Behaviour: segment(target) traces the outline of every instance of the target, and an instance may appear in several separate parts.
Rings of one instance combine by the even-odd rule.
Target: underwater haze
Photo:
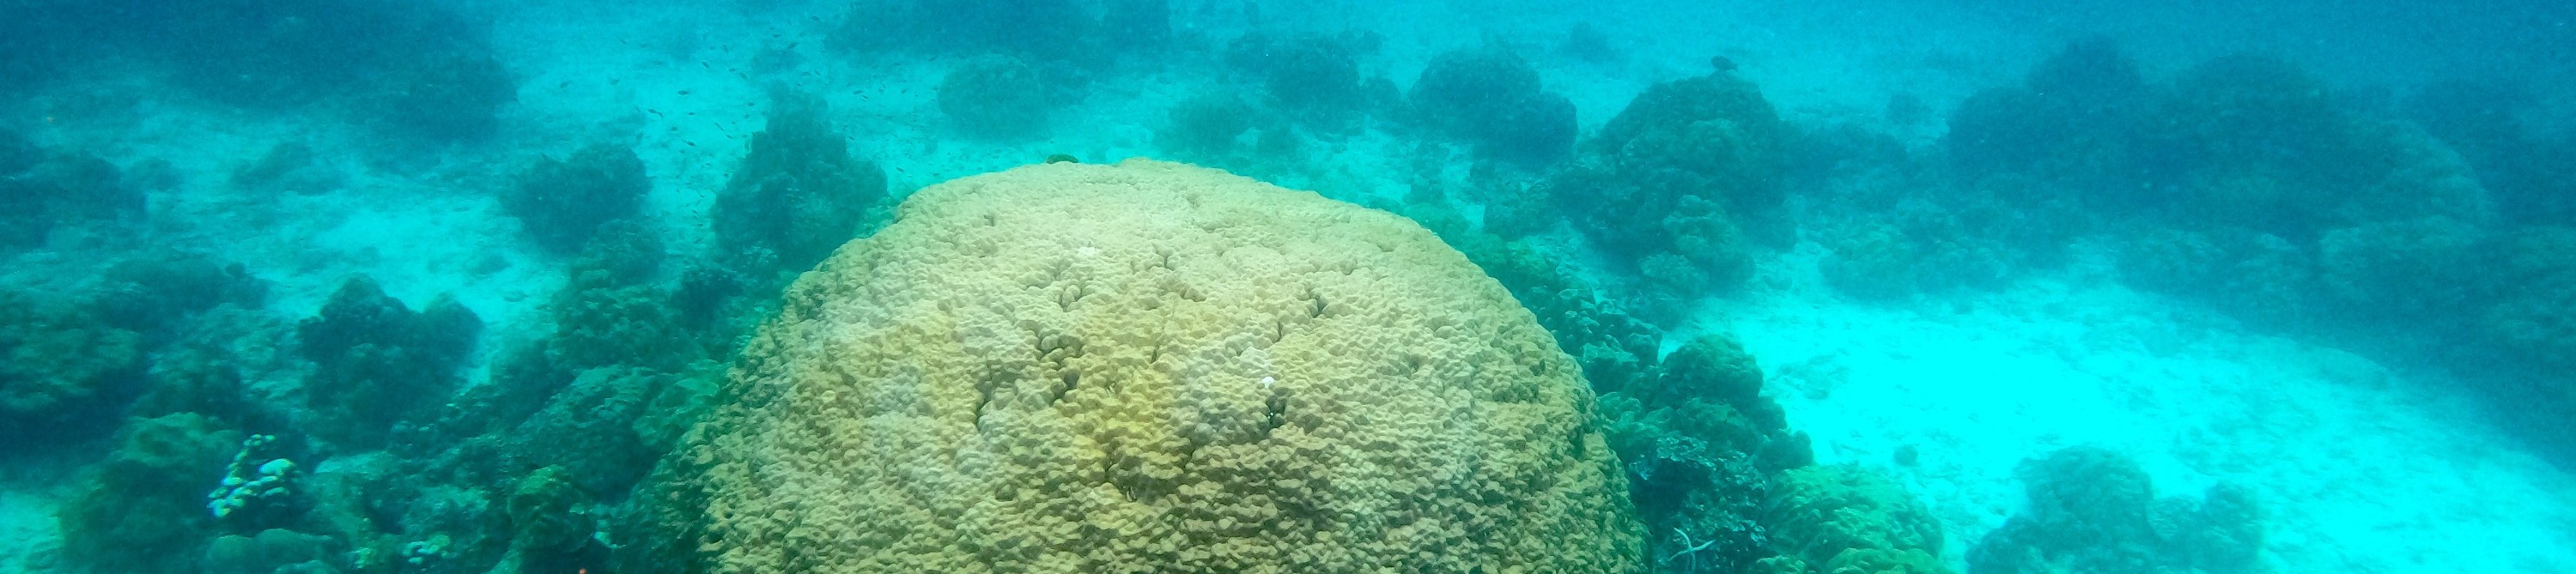
[[[1529,572],[2028,574],[2576,573],[2576,4],[2543,1],[1725,2],[1126,0],[0,0],[0,573]]]

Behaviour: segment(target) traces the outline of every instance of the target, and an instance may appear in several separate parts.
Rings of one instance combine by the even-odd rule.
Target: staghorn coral
[[[1504,289],[1422,228],[1400,218],[1202,168],[1132,159],[1116,165],[1046,164],[949,182],[917,192],[883,232],[851,244],[788,290],[781,312],[747,346],[721,394],[724,405],[668,460],[649,496],[660,503],[619,540],[637,541],[622,565],[635,569],[729,572],[1334,572],[1626,572],[1641,568],[1641,541],[1617,466],[1594,420],[1578,368]]]

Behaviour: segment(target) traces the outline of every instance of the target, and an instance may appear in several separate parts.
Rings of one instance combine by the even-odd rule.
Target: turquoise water
[[[2576,10],[2563,5],[2465,2],[1831,3],[1313,2],[1146,0],[740,0],[711,3],[12,0],[0,12],[0,437],[0,569],[35,572],[691,572],[635,537],[700,417],[725,401],[724,371],[797,273],[886,224],[909,192],[954,178],[1061,159],[1100,164],[1141,156],[1206,165],[1413,218],[1486,268],[1584,365],[1635,507],[1638,562],[1654,572],[1834,572],[1837,563],[1902,572],[2576,572],[2576,267]],[[1634,389],[1688,379],[1700,341],[1740,345],[1761,392],[1698,405]],[[1892,515],[1842,539],[1818,535],[1800,507]],[[1842,494],[1806,499],[1818,467],[1855,476]],[[1297,571],[1277,564],[1173,564],[1166,571]],[[1444,557],[1404,569],[1474,572],[1477,557]]]

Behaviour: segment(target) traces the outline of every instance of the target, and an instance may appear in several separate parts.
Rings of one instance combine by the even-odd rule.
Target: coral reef
[[[344,104],[352,123],[371,125],[407,139],[443,143],[484,138],[498,129],[497,111],[516,98],[516,79],[503,70],[490,45],[487,28],[442,5],[386,0],[210,0],[180,4],[147,0],[108,0],[71,9],[46,2],[7,7],[9,60],[24,54],[42,62],[0,62],[0,73],[42,82],[106,58],[158,68],[155,74],[198,96],[232,105],[265,110],[290,110],[321,103]]]
[[[65,224],[108,223],[138,220],[144,215],[147,199],[141,190],[125,182],[119,168],[93,155],[65,153],[38,148],[0,129],[0,248],[44,244],[50,231]]]
[[[973,136],[1005,139],[1028,138],[1042,135],[1047,131],[1049,114],[1053,104],[1046,85],[1036,69],[1016,59],[990,58],[968,62],[951,71],[937,87],[936,104],[959,130]]]
[[[1068,0],[867,0],[854,5],[832,38],[845,49],[861,52],[896,50],[968,55],[1007,55],[1035,61],[1096,65],[1109,60],[1107,46],[1148,47],[1105,35],[1105,30],[1153,32],[1153,21],[1162,20],[1168,29],[1168,7],[1159,2],[1123,2],[1109,27],[1093,17],[1087,6]]]
[[[753,135],[749,151],[717,197],[712,212],[717,243],[740,268],[764,276],[775,272],[803,270],[858,234],[869,208],[886,194],[885,173],[874,163],[851,156],[845,139],[828,124],[826,104],[818,97],[774,88],[765,129]]]
[[[2211,488],[2201,500],[2156,498],[2150,479],[2133,459],[2099,447],[2070,447],[2024,463],[2018,471],[2027,488],[2029,507],[1978,542],[1967,554],[1971,574],[2082,572],[2151,574],[2190,570],[2213,574],[2254,573],[2264,541],[2261,509],[2245,490],[2224,484]]]
[[[472,142],[490,138],[501,130],[499,110],[517,99],[517,80],[485,46],[472,45],[419,55],[422,60],[410,63],[399,73],[391,75],[371,93],[359,95],[371,124],[384,132],[434,142]]]
[[[566,479],[588,492],[624,493],[641,480],[668,443],[658,441],[637,426],[654,424],[649,418],[677,413],[658,412],[651,408],[658,398],[686,401],[685,396],[660,397],[667,392],[688,392],[680,379],[705,373],[666,374],[638,367],[589,369],[548,399],[546,406],[506,432],[508,450],[530,460],[545,460],[569,472]]]
[[[281,529],[266,529],[251,535],[224,535],[209,543],[202,563],[205,572],[212,574],[318,574],[343,571],[332,565],[330,554],[336,542],[326,536]]]
[[[1106,0],[1101,17],[1101,32],[1107,39],[1107,46],[1112,49],[1149,54],[1168,50],[1174,41],[1169,0]]]
[[[744,281],[734,273],[716,267],[698,266],[682,272],[678,284],[672,293],[673,311],[684,324],[692,328],[705,329],[715,324],[727,308],[744,290]]]
[[[215,487],[243,438],[240,433],[202,415],[183,413],[134,421],[119,432],[109,456],[86,471],[80,489],[56,511],[63,534],[63,560],[98,571],[146,574],[199,572],[196,560],[204,554],[212,520],[203,493]]]
[[[2502,295],[2498,304],[2479,318],[2488,339],[2497,341],[2517,358],[2544,371],[2560,373],[2576,372],[2576,227],[2536,227],[2514,233],[2500,245],[2500,285],[2518,286]],[[2576,401],[2576,385],[2562,385],[2569,400]]]
[[[323,419],[316,434],[352,446],[381,445],[396,423],[425,413],[448,398],[457,384],[457,370],[473,351],[483,322],[453,298],[442,296],[418,312],[384,293],[372,279],[362,275],[346,280],[317,314],[296,324],[298,353],[317,367],[304,386],[315,415]]]
[[[1532,167],[1544,167],[1569,157],[1577,134],[1574,106],[1564,96],[1544,91],[1535,67],[1515,53],[1498,45],[1448,52],[1434,59],[1415,81],[1407,97],[1416,120],[1432,132],[1472,143],[1481,157]]]
[[[504,456],[565,467],[587,492],[624,493],[670,443],[659,417],[680,416],[695,410],[675,410],[691,400],[665,393],[689,390],[692,377],[711,377],[698,365],[734,338],[734,325],[711,316],[694,324],[683,319],[686,304],[654,278],[662,246],[647,235],[610,231],[596,239],[572,267],[570,279],[548,305],[554,326],[545,338],[506,350],[495,364],[489,383],[465,390],[439,418],[437,434],[469,442],[481,441]]]
[[[1556,340],[1560,349],[1575,357],[1591,387],[1602,394],[1629,387],[1634,379],[1653,376],[1661,362],[1662,331],[1628,314],[1622,305],[1575,269],[1526,242],[1512,240],[1471,227],[1449,204],[1433,201],[1415,201],[1386,206],[1424,224],[1506,288],[1531,311]]]
[[[1779,552],[1769,545],[1762,510],[1776,473],[1813,464],[1806,437],[1788,431],[1778,405],[1759,395],[1763,376],[1751,357],[1729,338],[1711,335],[1692,340],[1650,370],[1633,377],[1600,399],[1602,418],[1608,422],[1609,443],[1630,476],[1631,496],[1652,537],[1651,549],[1659,564],[1669,571],[1741,571]]]
[[[629,146],[599,143],[583,147],[565,159],[542,157],[517,175],[511,189],[499,199],[504,209],[521,222],[521,227],[538,246],[556,253],[568,253],[581,248],[604,223],[636,215],[651,187],[643,162]]]
[[[1268,104],[1323,132],[1338,133],[1356,127],[1359,116],[1376,111],[1386,103],[1377,101],[1376,89],[1392,90],[1392,84],[1383,78],[1363,77],[1357,58],[1375,51],[1383,39],[1371,33],[1348,33],[1332,35],[1308,33],[1279,38],[1257,32],[1239,37],[1227,46],[1224,58],[1228,66],[1257,84],[1268,98]]]
[[[2078,42],[2032,71],[2023,85],[1993,88],[1967,100],[1952,116],[1945,142],[1957,174],[1972,180],[2000,176],[2037,178],[2069,193],[2095,215],[2193,229],[2242,228],[2307,243],[2328,230],[2385,221],[2439,215],[2473,222],[2485,219],[2488,202],[2461,160],[2412,127],[2350,111],[2323,82],[2284,61],[2251,54],[2210,59],[2163,83],[2149,82],[2136,73],[2137,66],[2105,42]],[[2044,196],[2019,198],[2024,203],[2059,199]]]
[[[1759,230],[1776,228],[1776,209],[1784,196],[1777,180],[1783,173],[1782,152],[1790,133],[1754,85],[1722,72],[1655,85],[1640,95],[1583,146],[1582,157],[1534,185],[1529,192],[1551,199],[1578,231],[1639,276],[1651,301],[1639,306],[1640,313],[1662,322],[1677,320],[1683,299],[1731,290],[1750,277],[1752,246]]]
[[[237,189],[289,193],[301,195],[315,195],[330,192],[344,184],[346,176],[323,164],[313,148],[305,143],[289,141],[276,144],[257,159],[238,167],[230,174],[228,182]]]
[[[2497,417],[2546,448],[2557,449],[2561,455],[2576,451],[2576,430],[2565,424],[2567,413],[2576,412],[2576,372],[2576,229],[2561,227],[2535,227],[2518,230],[2495,242],[2492,282],[2509,288],[2496,289],[2494,305],[2465,320],[2474,322],[2469,340],[2493,342],[2485,345],[2466,346],[2463,361],[2484,361],[2490,375],[2500,380],[2480,388],[2506,408],[2491,409]]]
[[[1897,299],[1915,292],[1918,285],[1916,270],[1919,258],[1903,231],[1891,225],[1880,224],[1870,226],[1833,244],[1831,253],[1819,263],[1819,271],[1828,284],[1844,294],[1866,299]]]
[[[1157,147],[1173,155],[1213,164],[1230,164],[1237,156],[1241,137],[1261,126],[1265,138],[1282,128],[1263,125],[1256,111],[1241,96],[1228,92],[1212,92],[1197,95],[1178,103],[1168,114],[1168,122],[1157,130],[1155,141]]]
[[[45,158],[45,150],[18,132],[6,129],[0,129],[0,173],[16,174],[32,167]]]
[[[70,303],[32,294],[0,291],[0,360],[0,403],[0,430],[23,440],[11,441],[10,449],[47,445],[59,440],[91,438],[110,430],[121,415],[119,410],[143,382],[143,339],[135,332],[113,326]]]
[[[2478,180],[2492,195],[2501,216],[2509,221],[2530,224],[2548,224],[2576,219],[2576,165],[2564,159],[2576,156],[2576,130],[2561,126],[2559,137],[2552,137],[2537,119],[2548,116],[2541,108],[2542,98],[2525,80],[2509,78],[2450,79],[2425,86],[2403,103],[2406,116],[2457,151],[2474,169]]]
[[[554,324],[551,338],[546,341],[545,359],[550,366],[567,374],[609,365],[632,365],[672,371],[703,353],[693,341],[695,333],[682,324],[673,309],[672,295],[651,281],[663,246],[646,233],[616,232],[602,238],[627,238],[623,241],[595,241],[571,267],[568,281],[549,303]]]
[[[1722,71],[1717,73],[1656,84],[1632,100],[1585,145],[1610,159],[1618,176],[1653,196],[1698,196],[1727,210],[1745,212],[1769,208],[1785,196],[1777,182],[1792,133],[1755,85]]]
[[[1652,371],[1660,362],[1661,331],[1631,316],[1591,284],[1522,243],[1459,241],[1462,251],[1513,292],[1516,298],[1532,309],[1562,348],[1575,357],[1593,388],[1604,393],[1626,387],[1629,380]]]
[[[2443,336],[2442,330],[2466,325],[2450,316],[2492,298],[2484,290],[2497,287],[2483,277],[2493,271],[2483,264],[2491,245],[2485,229],[2440,216],[2419,219],[2387,221],[2327,232],[2317,242],[2319,276],[2323,296],[2345,319],[2372,322],[2404,322],[2420,327],[2425,335]]]
[[[97,285],[90,290],[89,306],[105,321],[118,327],[144,333],[156,339],[168,339],[190,317],[226,304],[254,309],[264,305],[268,283],[252,275],[240,264],[219,264],[207,255],[182,251],[145,251],[107,265]]]
[[[587,513],[590,496],[570,479],[572,472],[560,466],[546,466],[521,477],[510,490],[504,504],[510,524],[510,557],[505,559],[520,572],[585,571],[602,563],[606,550],[592,535],[598,520]]]
[[[1114,165],[1044,164],[932,186],[912,195],[889,227],[843,250],[788,289],[783,310],[748,344],[725,387],[718,411],[658,473],[654,510],[633,523],[627,565],[660,570],[857,572],[1021,570],[1218,572],[1251,570],[1628,571],[1641,567],[1642,549],[1615,462],[1590,414],[1591,397],[1575,367],[1510,295],[1457,253],[1406,220],[1202,168],[1133,160]],[[817,535],[844,542],[802,544]]]
[[[1780,406],[1760,396],[1762,373],[1742,347],[1724,336],[1700,336],[1668,356],[1657,356],[1661,332],[1632,317],[1568,267],[1533,246],[1474,229],[1450,206],[1425,193],[1393,206],[1435,231],[1527,304],[1563,348],[1575,353],[1594,389],[1610,443],[1629,475],[1630,498],[1649,525],[1650,561],[1661,572],[1748,571],[1793,574],[1836,572],[1940,572],[1938,535],[1911,537],[1911,545],[1824,537],[1818,532],[1849,532],[1871,524],[1909,524],[1919,532],[1933,527],[1912,497],[1876,475],[1855,469],[1807,471],[1812,460],[1805,437],[1787,430]],[[1846,482],[1869,485],[1865,495],[1843,495],[1829,486]],[[1831,518],[1796,523],[1798,514]],[[1812,565],[1803,556],[1822,556]]]
[[[2021,84],[1984,89],[1960,104],[1949,120],[1949,130],[1942,140],[1954,170],[1970,178],[2006,173],[2035,174],[2076,184],[2086,200],[2103,200],[2124,192],[2103,173],[2087,173],[2104,165],[2131,165],[2140,161],[2134,135],[2148,128],[2154,92],[2138,70],[2138,65],[2107,40],[2092,39],[2075,42],[2031,70]]]
[[[2077,42],[2033,70],[2020,85],[1994,88],[1969,99],[1953,114],[1945,144],[1952,183],[1920,200],[1954,213],[2034,213],[2054,226],[2030,226],[1984,216],[1948,226],[1895,225],[1910,241],[1896,244],[1865,236],[1827,263],[1828,277],[1879,268],[1866,255],[1892,253],[1886,245],[1911,245],[1920,259],[1945,255],[1933,239],[1960,244],[1967,259],[1915,264],[1913,269],[1958,269],[1980,260],[2000,262],[2004,270],[2067,259],[2047,252],[2094,236],[2110,247],[2126,284],[2202,303],[2253,326],[2327,338],[2385,361],[2414,362],[2500,379],[2473,385],[2514,412],[2562,412],[2571,402],[2532,390],[2556,388],[2552,353],[2532,347],[2556,320],[2546,272],[2509,263],[2528,226],[2564,209],[2558,163],[2533,159],[2552,150],[2544,129],[2526,120],[2531,97],[2508,81],[2453,81],[2426,86],[2398,108],[2415,121],[2401,121],[2362,90],[2341,90],[2289,61],[2249,53],[2212,58],[2166,78],[2149,78],[2107,41]],[[2576,444],[2564,426],[2535,417],[2529,424],[2510,424],[2528,436]],[[1909,212],[1901,203],[1880,203],[1851,210]],[[1853,293],[1869,281],[1840,281]]]
[[[1848,465],[1818,465],[1788,470],[1780,475],[1763,510],[1763,521],[1781,555],[1763,561],[1755,570],[1772,574],[1836,574],[1848,572],[1879,574],[1948,574],[1951,570],[1938,558],[1944,541],[1940,526],[1929,510],[1902,487],[1883,474]]]
[[[2314,253],[2279,237],[2238,230],[2204,232],[2169,229],[2156,229],[2139,235],[2116,254],[2124,282],[2136,287],[2194,298],[2250,324],[2270,328],[2286,328],[2312,325],[2318,304],[2315,293],[2321,293]]]
[[[280,452],[278,436],[255,433],[244,439],[218,486],[207,495],[207,509],[216,519],[255,522],[266,522],[279,520],[274,516],[300,512],[295,507],[303,493],[294,482],[299,470],[296,464]]]
[[[1621,52],[1612,46],[1609,36],[1598,27],[1589,22],[1578,22],[1571,27],[1562,42],[1557,45],[1557,51],[1566,56],[1582,61],[1595,64],[1607,64],[1617,62],[1621,57]]]
[[[1317,120],[1298,121],[1297,113],[1279,110],[1272,104],[1257,103],[1258,96],[1221,89],[1200,93],[1177,103],[1168,113],[1168,120],[1155,128],[1155,146],[1170,157],[1253,175],[1295,173],[1306,169],[1308,133],[1313,130],[1300,128]]]

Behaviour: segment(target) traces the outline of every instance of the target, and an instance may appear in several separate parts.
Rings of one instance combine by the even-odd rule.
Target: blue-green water
[[[719,562],[721,540],[688,526],[693,460],[720,432],[689,429],[742,396],[726,373],[798,273],[888,224],[914,189],[1025,164],[1148,157],[1206,165],[1410,217],[1466,255],[1531,309],[1598,392],[1593,422],[1617,457],[1632,561],[1651,572],[2567,572],[2576,570],[2576,273],[2576,8],[2544,3],[1669,3],[1082,0],[642,3],[338,0],[0,0],[0,570],[64,572],[694,572]],[[964,562],[995,571],[1092,571],[1070,539],[958,539]],[[1390,571],[1476,572],[1502,562],[1395,542]],[[1179,552],[1142,561],[1161,572],[1311,571],[1293,561],[1188,560]],[[1221,549],[1227,534],[1174,543]]]

